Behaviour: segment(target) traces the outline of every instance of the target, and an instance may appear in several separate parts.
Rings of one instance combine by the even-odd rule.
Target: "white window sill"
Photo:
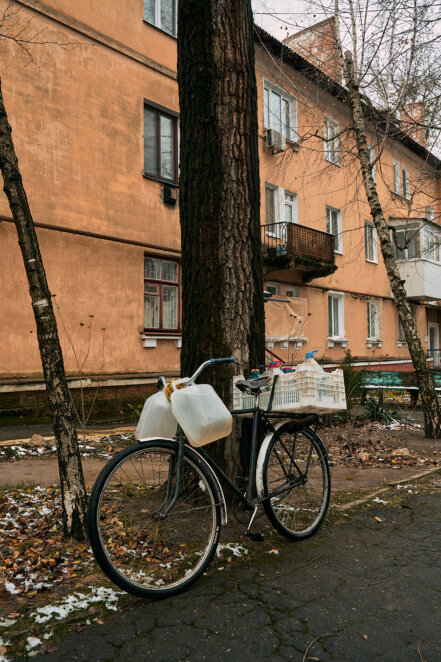
[[[404,340],[399,340],[398,338],[397,343],[398,348],[407,347],[407,342]]]
[[[381,348],[383,343],[383,340],[381,339],[371,339],[367,338],[366,341],[366,345],[369,349],[370,348],[374,345],[375,345],[379,348]]]
[[[378,265],[378,260],[370,260],[366,258],[366,262],[373,264]]]
[[[325,159],[327,162],[337,166],[337,167],[341,167],[341,163],[339,162],[334,161],[330,159],[325,156]]]
[[[338,345],[344,348],[346,347],[348,342],[349,342],[349,339],[345,338],[337,337],[328,337],[327,340],[327,344],[328,348],[332,348],[336,345]]]
[[[180,334],[158,335],[146,335],[145,333],[141,333],[141,338],[144,348],[157,348],[157,340],[174,340],[176,348],[181,348],[182,344],[182,338]]]
[[[334,250],[334,253],[340,255],[344,256],[343,255],[343,251],[341,250]]]

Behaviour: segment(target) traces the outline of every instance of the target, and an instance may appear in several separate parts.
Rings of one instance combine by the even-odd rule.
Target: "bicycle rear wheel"
[[[102,570],[114,583],[125,591],[140,597],[166,597],[183,591],[203,573],[213,557],[219,538],[221,520],[220,499],[212,476],[195,452],[186,446],[184,454],[179,496],[169,514],[162,516],[175,491],[178,443],[170,440],[155,440],[138,443],[115,456],[103,469],[93,488],[89,503],[88,521],[90,542],[96,559]]]
[[[321,524],[326,514],[330,496],[330,476],[325,447],[312,430],[292,431],[293,426],[288,422],[278,430],[269,443],[263,465],[263,481],[264,495],[270,497],[263,504],[266,514],[275,528],[286,537],[294,540],[306,538],[314,534]]]

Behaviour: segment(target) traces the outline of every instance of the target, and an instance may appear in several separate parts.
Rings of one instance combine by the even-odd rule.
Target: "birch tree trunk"
[[[397,267],[389,229],[385,219],[371,170],[365,122],[359,87],[355,76],[352,54],[347,50],[344,58],[345,80],[349,91],[350,105],[363,181],[373,221],[377,230],[384,262],[412,361],[415,370],[425,417],[425,436],[439,438],[441,430],[440,408],[435,388],[434,378],[427,364],[426,357],[411,310],[407,297],[406,292]]]
[[[73,410],[64,370],[64,365],[52,303],[33,221],[23,184],[13,143],[11,128],[9,124],[2,94],[0,80],[0,166],[4,183],[4,188],[16,227],[29,285],[32,306],[36,323],[38,340],[46,387],[57,445],[62,500],[63,522],[65,535],[81,539],[86,536],[86,506],[87,498],[79,451]]]
[[[201,363],[211,357],[235,356],[236,366],[216,368],[204,374],[225,402],[231,404],[231,374],[246,373],[264,360],[264,313],[262,260],[260,230],[260,193],[258,155],[257,94],[254,64],[253,20],[250,0],[180,0],[178,24],[178,73],[180,108],[180,214],[182,237],[182,335],[181,372],[188,376]],[[237,430],[224,444],[216,444],[215,454],[231,477],[239,472],[239,435]]]

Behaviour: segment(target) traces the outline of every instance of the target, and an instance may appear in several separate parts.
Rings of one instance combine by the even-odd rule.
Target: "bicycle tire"
[[[263,482],[264,496],[268,497],[263,503],[264,509],[274,528],[287,538],[294,540],[304,539],[314,534],[323,522],[329,505],[331,481],[326,451],[321,441],[311,429],[295,430],[291,423],[286,423],[274,434],[268,445],[263,464]]]
[[[178,442],[160,439],[140,442],[120,452],[103,468],[92,489],[88,511],[88,525],[90,542],[96,561],[108,578],[122,590],[139,597],[165,598],[184,591],[201,576],[213,558],[219,539],[221,523],[221,499],[210,471],[194,451],[186,446],[184,452],[180,493],[177,501],[168,515],[163,519],[157,518],[166,494],[170,467],[173,478],[170,494],[174,494]]]

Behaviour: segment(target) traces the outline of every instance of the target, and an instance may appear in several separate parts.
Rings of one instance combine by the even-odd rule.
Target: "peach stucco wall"
[[[77,355],[84,358],[88,345],[86,329],[90,315],[94,315],[91,347],[84,371],[91,373],[153,373],[176,370],[180,356],[174,340],[158,340],[156,349],[144,349],[140,337],[143,326],[143,257],[146,252],[178,257],[180,246],[179,210],[163,204],[161,183],[143,176],[143,103],[145,98],[177,113],[176,39],[142,21],[143,0],[107,0],[103,2],[52,0],[33,4],[39,11],[26,8],[27,0],[20,4],[23,20],[30,18],[33,32],[44,30],[44,40],[51,43],[31,48],[36,66],[12,44],[2,42],[0,66],[3,93],[26,190],[35,222],[72,230],[72,234],[40,228],[37,232],[49,282]],[[364,220],[370,218],[364,192],[354,163],[347,160],[341,168],[327,163],[323,156],[323,141],[313,136],[296,151],[290,150],[279,156],[266,151],[263,133],[263,76],[290,91],[298,98],[299,133],[322,131],[324,110],[343,124],[348,120],[347,112],[334,98],[291,70],[281,73],[278,64],[259,48],[255,49],[259,98],[259,144],[261,164],[262,224],[265,217],[265,180],[297,194],[300,224],[326,231],[326,205],[343,210],[343,256],[336,255],[337,271],[331,277],[314,280],[310,286],[299,285],[310,316],[302,333],[309,339],[295,357],[299,360],[306,350],[319,348],[320,356],[332,361],[343,359],[344,348],[327,348],[328,319],[327,289],[345,292],[345,328],[352,354],[362,357],[409,357],[405,347],[399,348],[397,319],[381,257],[377,266],[366,262],[364,252]],[[0,377],[40,377],[41,368],[27,284],[13,224],[0,221]],[[412,180],[418,179],[422,161],[401,145],[387,145],[381,166],[377,166],[378,187],[388,217],[406,216],[406,203],[389,192],[394,157],[409,166]],[[366,300],[368,296],[382,297],[383,348],[374,350],[366,347]],[[427,193],[416,196],[415,205],[422,210],[440,195],[440,183],[429,179],[423,183]],[[78,371],[73,351],[57,312],[66,368],[71,375]],[[269,279],[299,284],[298,272],[276,272]],[[423,339],[427,333],[426,307],[417,305],[417,322]],[[0,216],[11,216],[5,195],[0,193]],[[75,231],[105,235],[123,243],[77,235]],[[102,369],[102,328],[106,328],[104,362]],[[0,0],[0,11],[7,1]]]
[[[179,354],[173,340],[162,340],[155,351],[143,349],[140,335],[143,330],[143,248],[40,229],[37,234],[51,292],[55,297],[55,309],[66,370],[71,375],[78,374],[77,359],[81,366],[87,354],[83,374],[145,373],[162,371],[169,372],[176,370]],[[0,320],[0,377],[37,376],[41,371],[35,325],[24,268],[14,225],[0,222],[0,244],[8,259],[2,261],[0,272]],[[90,346],[88,339],[89,315],[93,315]]]

